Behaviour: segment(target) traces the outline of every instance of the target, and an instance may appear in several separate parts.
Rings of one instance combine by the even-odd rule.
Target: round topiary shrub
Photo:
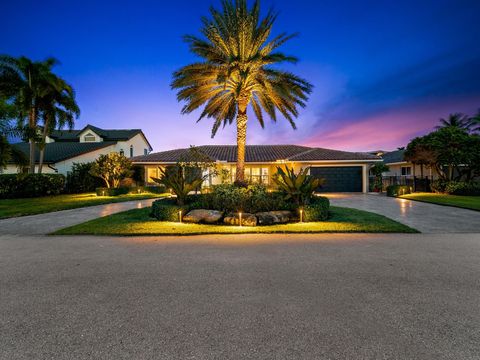
[[[317,196],[311,199],[310,204],[303,206],[303,221],[308,222],[323,221],[328,219],[329,215],[329,211],[330,203],[328,198],[321,196]]]
[[[151,212],[151,216],[161,221],[180,222],[180,216],[184,216],[191,208],[187,205],[177,205],[175,199],[169,199],[161,199],[157,200],[152,203]]]

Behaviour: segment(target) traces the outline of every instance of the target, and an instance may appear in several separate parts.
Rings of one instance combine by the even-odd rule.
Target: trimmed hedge
[[[182,217],[191,209],[190,206],[186,205],[181,206],[177,205],[175,199],[161,199],[155,201],[152,203],[151,212],[150,216],[162,221],[179,222],[179,211],[182,211]]]
[[[402,195],[409,194],[412,192],[412,188],[410,186],[402,185],[389,185],[386,190],[387,196],[394,197],[396,197]]]
[[[431,187],[432,190],[437,193],[442,193],[454,195],[479,196],[480,194],[480,182],[474,181],[468,182],[450,181],[440,180],[436,180],[432,182]]]
[[[327,220],[329,216],[329,212],[330,202],[328,198],[320,196],[312,198],[311,204],[303,206],[303,221],[308,222],[322,221]]]
[[[121,195],[128,194],[130,190],[131,189],[126,187],[112,188],[100,187],[96,189],[96,195],[99,196],[117,196]]]
[[[0,198],[15,198],[36,197],[60,194],[64,189],[65,185],[65,177],[60,174],[2,174],[0,177]]]
[[[158,194],[162,194],[167,192],[167,188],[163,185],[149,185],[143,187],[147,193],[148,192]]]

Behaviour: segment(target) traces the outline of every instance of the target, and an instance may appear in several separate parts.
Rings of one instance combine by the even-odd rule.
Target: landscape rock
[[[292,212],[290,211],[271,211],[267,212],[260,212],[255,214],[258,220],[258,224],[261,225],[269,225],[287,223],[291,221],[294,216]]]
[[[183,217],[183,221],[189,223],[204,223],[211,224],[219,222],[223,216],[223,212],[215,210],[200,209],[196,209],[189,212]]]
[[[242,226],[256,226],[257,224],[257,218],[254,214],[246,213],[242,213]],[[232,225],[239,225],[239,218],[238,214],[235,214],[231,213],[226,216],[225,217],[223,221],[225,224]]]

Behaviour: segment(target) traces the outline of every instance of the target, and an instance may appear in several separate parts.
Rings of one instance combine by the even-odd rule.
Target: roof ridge
[[[285,159],[287,160],[291,160],[291,159],[296,157],[302,155],[309,153],[317,149],[320,149],[313,147],[315,148],[310,148],[307,150],[302,152],[289,157],[289,158]]]

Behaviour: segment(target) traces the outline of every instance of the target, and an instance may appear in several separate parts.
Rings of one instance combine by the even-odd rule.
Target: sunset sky
[[[411,138],[431,130],[441,118],[453,112],[475,113],[480,107],[480,28],[479,24],[480,1],[451,0],[403,1],[308,1],[264,0],[261,5],[265,10],[272,6],[280,13],[274,28],[275,34],[299,32],[299,36],[286,44],[282,51],[300,57],[300,62],[287,68],[314,83],[315,87],[307,106],[297,120],[298,129],[294,131],[286,121],[268,122],[263,131],[250,116],[247,140],[249,144],[289,143],[358,151],[383,149],[388,150],[405,145]],[[208,15],[209,5],[219,6],[217,0],[187,1],[19,1],[2,4],[0,52],[16,56],[23,55],[36,59],[54,56],[62,62],[56,71],[74,86],[82,113],[75,128],[80,128],[89,123],[102,128],[142,128],[156,150],[204,144],[234,144],[236,127],[232,126],[220,130],[214,139],[210,138],[212,121],[207,118],[196,124],[197,114],[181,115],[175,92],[170,89],[171,75],[174,70],[195,60],[182,40],[184,34],[199,34],[201,16]]]

